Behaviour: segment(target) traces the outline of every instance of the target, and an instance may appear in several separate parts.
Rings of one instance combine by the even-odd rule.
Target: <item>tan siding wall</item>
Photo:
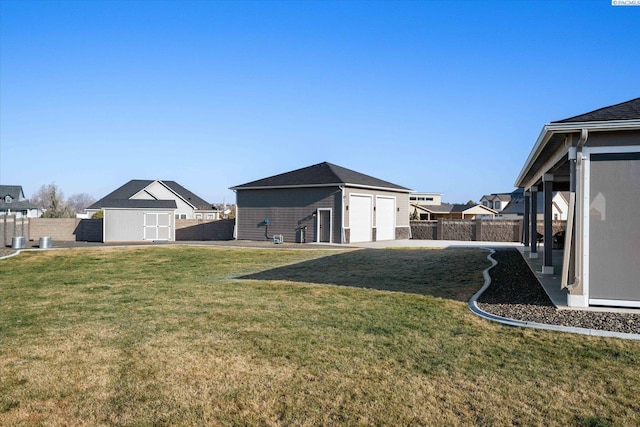
[[[404,239],[409,238],[410,226],[409,215],[409,194],[389,191],[384,191],[369,189],[353,188],[349,187],[345,189],[345,200],[348,201],[350,194],[364,194],[374,196],[373,199],[374,207],[376,207],[376,200],[375,196],[380,196],[393,197],[396,199],[396,239]],[[348,212],[345,212],[345,227],[350,228]],[[374,213],[373,226],[374,226],[373,235],[375,241],[376,235],[376,221]]]

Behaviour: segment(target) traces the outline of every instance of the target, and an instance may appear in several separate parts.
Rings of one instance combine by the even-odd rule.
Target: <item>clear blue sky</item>
[[[22,185],[28,198],[43,184],[54,182],[68,195],[86,192],[98,199],[131,179],[174,179],[210,202],[236,201],[231,186],[326,161],[421,191],[441,192],[446,202],[465,202],[491,192],[509,191],[544,124],[640,96],[640,7],[613,7],[610,0],[578,1],[302,1],[60,1],[0,0],[0,183]]]

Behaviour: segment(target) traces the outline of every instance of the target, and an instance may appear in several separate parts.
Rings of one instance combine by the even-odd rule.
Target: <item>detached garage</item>
[[[175,241],[175,213],[177,206],[174,200],[120,200],[102,208],[104,212],[103,223],[103,242],[161,241]]]
[[[351,243],[403,239],[410,238],[409,211],[409,189],[389,182],[329,163],[324,162],[319,164],[232,187],[237,196],[236,229],[236,238],[240,240],[264,240],[282,236],[285,242],[300,242]]]

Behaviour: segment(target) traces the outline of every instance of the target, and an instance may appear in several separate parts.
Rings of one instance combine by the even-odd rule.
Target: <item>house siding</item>
[[[237,198],[238,214],[236,219],[237,239],[242,240],[266,240],[271,239],[273,235],[282,235],[285,242],[300,242],[302,238],[300,230],[306,226],[306,242],[312,242],[317,241],[317,216],[312,215],[320,208],[331,209],[332,233],[332,243],[342,243],[341,231],[342,217],[341,200],[343,191],[338,187],[320,187],[318,188],[259,189],[237,190]],[[268,227],[265,227],[265,219],[269,219]]]

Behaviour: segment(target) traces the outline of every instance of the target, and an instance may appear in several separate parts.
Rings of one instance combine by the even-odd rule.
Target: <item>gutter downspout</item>
[[[236,195],[236,209],[234,221],[233,235],[233,239],[236,240],[238,239],[237,235],[237,231],[239,212],[237,200],[237,190],[233,189],[232,190]]]
[[[588,130],[583,127],[577,145],[569,148],[568,157],[570,163],[570,183],[569,206],[567,221],[567,228],[565,238],[565,244],[568,244],[568,250],[565,250],[563,258],[563,269],[561,283],[561,288],[566,288],[570,290],[579,286],[582,268],[582,250],[583,246],[582,231],[582,221],[575,221],[576,216],[576,199],[578,174],[582,179],[582,148],[587,141],[589,134]],[[582,204],[578,204],[578,211],[581,215],[583,210]],[[576,227],[575,237],[573,232]],[[582,194],[582,185],[580,193]],[[573,263],[571,263],[572,259],[573,254]]]
[[[344,190],[345,190],[344,186],[340,185],[339,188],[341,192],[341,244],[345,244],[345,214],[346,216],[345,207],[345,197]]]

